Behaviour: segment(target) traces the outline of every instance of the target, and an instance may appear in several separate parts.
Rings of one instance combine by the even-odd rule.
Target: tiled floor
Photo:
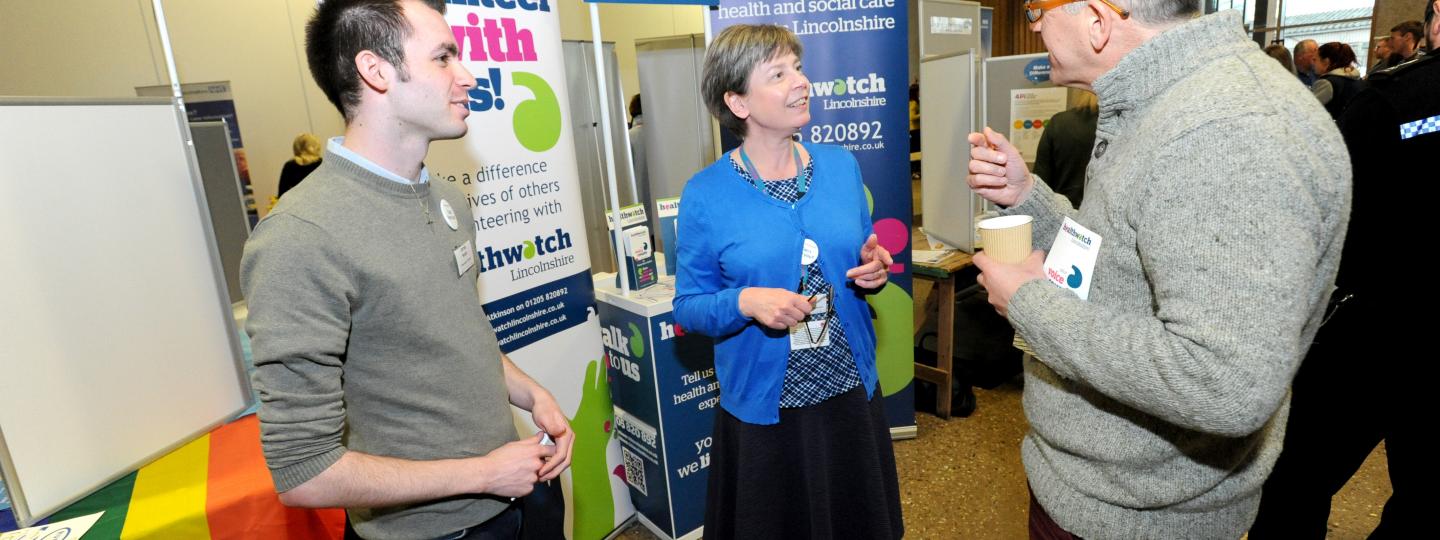
[[[930,414],[917,414],[918,438],[894,443],[908,538],[926,539],[977,538],[1015,539],[1027,537],[1028,494],[1019,452],[1020,440],[1027,428],[1021,404],[1021,388],[1018,381],[988,391],[977,389],[979,408],[971,417],[942,420]],[[1378,523],[1380,512],[1390,493],[1383,445],[1375,450],[1358,472],[1336,497],[1330,517],[1330,539],[1363,539]],[[619,538],[636,540],[657,538],[638,523],[620,534]],[[922,306],[929,292],[928,282],[916,280],[916,306]],[[916,309],[917,328],[921,320],[921,308]]]
[[[976,390],[980,408],[970,417],[945,420],[923,413],[917,415],[919,438],[894,443],[908,538],[931,539],[974,538],[1025,539],[1028,497],[1018,446],[1026,425],[1020,403],[1021,388],[1016,382],[990,390]],[[1335,499],[1330,518],[1330,539],[1362,539],[1378,524],[1380,510],[1391,493],[1382,446],[1375,451]],[[635,540],[657,538],[638,524],[633,526],[618,537]]]
[[[979,407],[971,417],[942,420],[930,414],[917,413],[918,438],[894,443],[908,538],[923,539],[1022,539],[1027,536],[1028,494],[1018,446],[1027,426],[1021,404],[1021,388],[1018,381],[990,390],[976,389]],[[1372,453],[1363,466],[1335,498],[1329,522],[1329,539],[1364,539],[1378,523],[1380,513],[1391,492],[1383,444]],[[930,292],[929,281],[915,280],[915,327],[920,328],[925,316],[923,307]],[[638,523],[619,534],[618,539],[645,540],[658,538]],[[913,191],[916,214],[921,205],[918,181]]]

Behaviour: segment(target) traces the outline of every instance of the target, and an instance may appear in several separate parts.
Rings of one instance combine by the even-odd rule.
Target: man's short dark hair
[[[310,71],[318,86],[343,115],[347,123],[352,119],[353,111],[360,101],[361,81],[354,60],[361,51],[370,50],[395,67],[401,80],[408,80],[409,76],[405,69],[404,42],[413,29],[405,18],[400,0],[325,0],[318,7],[306,27],[306,53]],[[446,8],[443,0],[422,0],[424,4],[443,14]]]
[[[1417,44],[1425,37],[1422,22],[1414,20],[1408,20],[1400,23],[1391,28],[1389,32],[1403,34],[1409,34],[1413,42]]]

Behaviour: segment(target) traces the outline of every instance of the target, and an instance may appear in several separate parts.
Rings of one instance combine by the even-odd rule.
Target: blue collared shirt
[[[403,184],[423,184],[428,182],[428,167],[422,167],[417,181],[412,181],[389,171],[349,149],[343,146],[344,136],[338,136],[327,140],[327,151],[352,162],[375,174],[392,181]]]
[[[1318,75],[1312,72],[1303,70],[1297,71],[1297,76],[1302,83],[1306,86],[1309,87],[1313,86],[1318,79]]]

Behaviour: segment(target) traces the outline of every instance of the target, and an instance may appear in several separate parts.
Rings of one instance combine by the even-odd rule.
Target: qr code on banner
[[[640,455],[632,453],[629,449],[622,446],[621,448],[626,476],[626,482],[644,495],[649,495],[646,484],[645,469],[643,461]]]

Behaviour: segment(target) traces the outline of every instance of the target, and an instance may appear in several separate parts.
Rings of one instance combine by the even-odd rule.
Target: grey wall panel
[[[1056,85],[1047,78],[1039,82],[1030,81],[1026,76],[1026,68],[1032,61],[1048,59],[1048,53],[1035,53],[984,59],[982,76],[983,86],[981,98],[982,111],[980,121],[1003,134],[1007,134],[1011,119],[1010,91],[1020,89],[1050,88]]]
[[[609,207],[606,165],[601,130],[600,101],[596,84],[597,76],[592,41],[562,41],[562,52],[566,66],[566,72],[578,173],[591,260],[592,272],[614,272],[614,250],[610,247],[608,230],[605,224],[604,213]],[[621,207],[637,200],[631,177],[626,139],[626,116],[620,104],[625,98],[619,82],[618,66],[613,43],[604,43],[604,54],[607,67],[607,90],[611,99],[609,106],[615,145],[614,156]]]
[[[646,121],[644,132],[651,198],[647,202],[647,209],[653,214],[653,199],[681,196],[686,181],[697,172],[716,160],[711,126],[712,118],[700,98],[699,83],[704,54],[704,36],[697,34],[636,41],[637,64]]]
[[[249,222],[245,212],[244,199],[226,123],[222,120],[214,122],[195,122],[190,124],[197,159],[204,187],[212,225],[231,302],[237,302],[243,299],[239,284],[239,267],[244,245],[250,233]]]

